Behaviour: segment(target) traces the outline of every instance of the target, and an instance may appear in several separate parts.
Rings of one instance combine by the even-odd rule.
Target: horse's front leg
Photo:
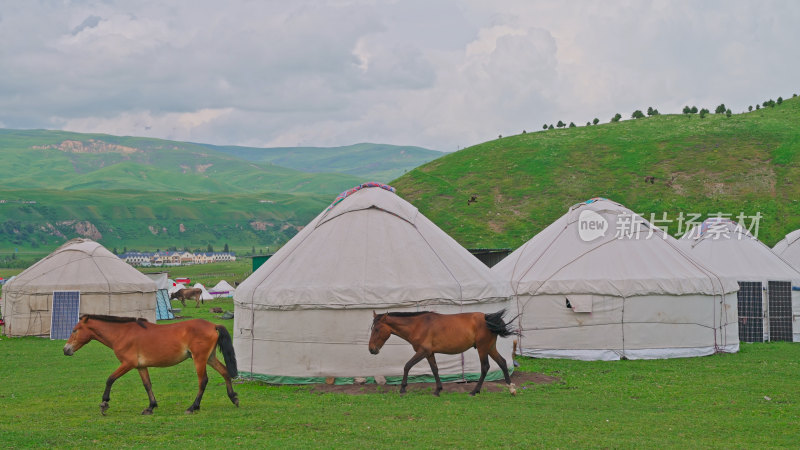
[[[201,360],[198,355],[193,355],[198,378],[199,388],[197,396],[194,402],[186,411],[187,414],[191,414],[200,409],[200,405],[208,380],[206,366],[207,360]]]
[[[102,399],[100,406],[100,411],[103,416],[109,407],[108,403],[110,399],[110,391],[112,386],[115,381],[133,368],[130,364],[122,363],[109,377],[106,382],[106,387],[103,394]]]
[[[435,354],[432,353],[431,355],[427,357],[430,366],[436,382],[436,388],[433,394],[438,397],[442,389],[442,384],[439,377],[438,372],[438,367],[435,358]]]
[[[153,413],[153,409],[158,406],[151,387],[151,382],[147,368],[139,368],[138,370],[149,398],[149,407],[142,411],[142,415],[150,415]]]
[[[401,385],[400,393],[403,394],[406,392],[408,373],[411,368],[425,357],[427,352],[422,349],[420,349],[406,364],[404,368],[404,374]]]

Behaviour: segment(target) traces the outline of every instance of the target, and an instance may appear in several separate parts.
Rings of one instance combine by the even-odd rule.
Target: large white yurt
[[[773,253],[779,256],[797,270],[800,270],[800,230],[795,230],[787,235],[772,248]]]
[[[565,214],[491,269],[512,288],[512,308],[519,313],[520,353],[527,356],[581,359],[586,360],[649,359],[708,355],[714,352],[738,352],[736,297],[738,286],[735,281],[720,277],[684,253],[676,240],[620,204],[606,199],[594,199],[575,205]]]
[[[800,273],[739,224],[726,218],[709,218],[701,224],[687,231],[680,240],[690,254],[719,274],[736,280],[740,286],[738,294],[739,338],[742,342],[783,341],[800,341],[800,324],[795,319],[800,313],[800,292],[794,292],[791,286],[800,286]]]
[[[6,324],[4,333],[9,336],[49,336],[54,339],[64,339],[68,337],[80,314],[97,314],[144,318],[152,322],[156,321],[156,283],[96,242],[88,239],[72,239],[24,271],[3,287],[3,318]]]
[[[341,194],[331,206],[320,214],[241,284],[235,290],[234,344],[240,371],[243,375],[278,383],[294,384],[323,382],[332,376],[338,384],[352,383],[354,377],[385,377],[388,383],[399,383],[405,363],[415,354],[413,348],[401,338],[392,335],[378,355],[370,355],[368,345],[373,313],[428,310],[442,313],[493,312],[509,307],[507,288],[492,275],[487,267],[419,212],[414,206],[397,196],[390,186],[367,183]],[[476,350],[471,349],[460,355],[436,355],[441,381],[476,380],[480,375],[480,366]],[[409,382],[432,380],[430,366],[423,360],[411,369]],[[498,338],[497,348],[511,368],[512,339]],[[493,360],[487,379],[502,379],[502,373]]]

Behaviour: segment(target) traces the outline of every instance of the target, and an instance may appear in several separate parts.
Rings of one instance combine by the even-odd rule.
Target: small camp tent
[[[787,235],[773,247],[772,251],[797,270],[800,270],[800,230],[795,230]]]
[[[233,297],[235,290],[236,289],[224,280],[222,280],[213,287],[209,289],[209,293],[215,298],[226,297]]]
[[[66,339],[80,314],[98,314],[133,317],[141,317],[154,322],[156,318],[156,284],[151,280],[99,244],[88,239],[72,239],[21,273],[3,287],[3,318],[6,324],[5,333],[10,336],[48,336]]]
[[[344,193],[236,288],[235,296],[234,341],[240,373],[275,383],[319,383],[333,376],[337,383],[352,382],[353,377],[385,376],[388,383],[399,383],[405,365],[415,352],[410,345],[396,336],[389,338],[379,355],[370,355],[367,348],[374,311],[379,312],[432,310],[440,313],[493,312],[509,307],[507,289],[492,275],[487,267],[424,216],[413,206],[395,194],[391,187],[369,183]],[[479,378],[480,363],[476,352],[471,349],[460,355],[437,355],[438,370],[443,381],[472,380]],[[429,365],[423,361],[411,370],[409,381],[431,380]],[[498,338],[498,351],[510,363],[512,339]],[[492,360],[488,379],[497,379],[503,376]]]
[[[527,356],[567,358],[588,360],[647,359],[708,355],[717,352],[736,352],[739,347],[736,323],[736,282],[719,277],[683,252],[676,240],[618,203],[605,199],[594,199],[575,205],[564,215],[496,265],[491,270],[508,283],[513,291],[512,304],[519,313],[520,352]]]
[[[158,273],[150,273],[145,275],[156,283],[157,290],[156,297],[156,320],[167,320],[175,318],[173,313],[169,296],[169,289],[171,286],[168,279],[168,273],[164,272]]]
[[[726,218],[709,218],[700,225],[687,231],[680,240],[690,254],[719,274],[736,280],[740,286],[738,294],[739,338],[742,342],[781,341],[800,341],[800,324],[795,320],[800,314],[800,292],[792,292],[792,286],[800,286],[800,273],[740,225]]]
[[[202,293],[201,294],[201,300],[205,301],[210,300],[214,298],[208,291],[205,287],[205,286],[198,282],[192,287],[201,289]]]

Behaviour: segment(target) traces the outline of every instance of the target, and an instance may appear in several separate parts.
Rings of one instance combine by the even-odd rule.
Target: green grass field
[[[137,372],[128,373],[114,384],[108,416],[101,416],[98,407],[107,376],[119,365],[111,350],[94,341],[69,358],[62,355],[63,342],[37,338],[1,338],[0,343],[0,434],[4,448],[41,447],[219,447],[233,445],[270,448],[349,447],[428,448],[516,447],[712,447],[716,448],[797,447],[800,394],[795,385],[800,364],[800,345],[788,343],[746,344],[738,354],[671,360],[596,362],[520,358],[523,370],[558,376],[562,383],[522,386],[515,398],[505,393],[483,393],[474,398],[445,390],[439,399],[420,391],[401,396],[395,392],[360,395],[313,393],[309,387],[271,386],[241,380],[235,387],[242,403],[238,409],[228,401],[221,376],[212,372],[200,412],[194,415],[183,414],[196,395],[197,381],[191,362],[150,370],[154,392],[159,404],[153,416],[140,416],[148,401]],[[232,310],[231,300],[216,300],[202,308],[185,307],[183,313],[232,326],[232,320],[222,321],[207,312],[210,305]]]
[[[392,183],[399,195],[409,201],[441,228],[466,247],[516,248],[564,214],[570,206],[594,197],[604,197],[619,202],[649,219],[652,212],[660,220],[667,213],[668,233],[677,235],[679,214],[699,213],[704,218],[716,212],[749,216],[762,213],[758,237],[770,246],[800,226],[800,98],[791,98],[774,107],[727,117],[723,114],[712,114],[702,119],[697,115],[674,114],[593,126],[541,131],[496,139],[447,155],[415,169]],[[647,176],[655,177],[654,183],[644,183]],[[474,194],[478,201],[467,203]]]

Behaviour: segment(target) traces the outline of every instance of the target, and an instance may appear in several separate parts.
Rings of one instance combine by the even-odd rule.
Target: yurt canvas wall
[[[689,253],[720,274],[735,280],[741,285],[738,295],[739,335],[742,342],[781,341],[800,341],[800,292],[793,291],[792,286],[800,286],[800,273],[737,223],[726,218],[711,218],[686,233],[680,240]]]
[[[572,206],[568,212],[496,265],[492,271],[510,285],[513,293],[512,304],[519,314],[520,352],[527,356],[566,358],[589,360],[646,359],[697,356],[738,350],[736,291],[738,287],[734,281],[721,278],[682,252],[675,239],[665,234],[625,207],[605,199],[594,199]]]
[[[5,333],[9,336],[51,336],[51,320],[63,318],[60,314],[52,315],[54,300],[58,306],[58,299],[65,298],[70,306],[64,313],[70,316],[58,321],[60,334],[63,327],[72,328],[77,321],[76,314],[99,314],[119,316],[141,317],[155,322],[156,286],[154,282],[96,242],[86,239],[74,239],[64,244],[49,255],[21,273],[3,287],[3,318],[6,324]]]
[[[345,193],[237,287],[235,294],[234,343],[241,374],[277,383],[323,383],[327,377],[335,377],[338,384],[352,382],[352,378],[382,376],[390,383],[399,383],[405,363],[415,354],[412,346],[396,336],[390,337],[379,355],[370,355],[368,345],[373,313],[428,310],[442,313],[493,312],[509,307],[507,290],[490,272],[488,268],[388,187],[368,184]],[[471,349],[460,355],[435,355],[442,381],[475,380],[481,374],[477,351]],[[410,382],[432,380],[429,364],[423,360],[410,371]],[[498,338],[498,350],[511,367],[512,339]],[[492,360],[488,379],[499,379],[503,375]]]

